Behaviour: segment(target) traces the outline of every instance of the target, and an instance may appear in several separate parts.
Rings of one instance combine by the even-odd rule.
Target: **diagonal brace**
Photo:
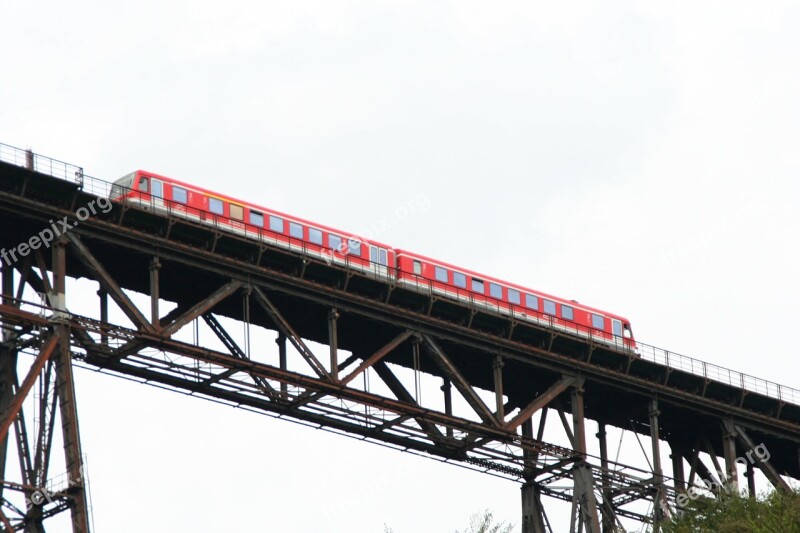
[[[317,374],[320,377],[330,380],[332,380],[331,376],[313,353],[296,333],[288,322],[269,298],[264,293],[259,287],[253,286],[253,291],[256,296],[256,300],[264,310],[275,323],[279,329],[289,340],[301,355]]]
[[[511,420],[504,425],[506,429],[512,431],[523,423],[535,413],[544,407],[560,394],[577,381],[575,377],[566,376],[548,388],[545,392],[538,396],[524,408]]]
[[[757,461],[757,465],[764,474],[776,488],[780,489],[787,493],[792,491],[791,487],[783,479],[774,467],[767,459]],[[756,451],[757,445],[751,439],[745,430],[737,425],[733,425],[736,431],[737,437],[743,445],[749,450]]]
[[[494,414],[480,398],[463,376],[434,340],[429,335],[423,335],[423,339],[430,348],[434,357],[434,361],[461,393],[466,400],[484,422],[495,427],[501,427],[500,421],[496,418]]]
[[[353,380],[360,374],[372,366],[384,357],[412,335],[411,331],[405,331],[397,336],[387,344],[380,349],[376,351],[373,355],[366,359],[355,369],[348,375],[341,379],[341,383],[346,384]]]
[[[0,424],[0,441],[4,440],[12,423],[16,418],[23,404],[26,397],[33,386],[45,364],[49,359],[59,344],[60,338],[59,334],[54,334],[40,351],[19,389],[14,397],[8,410]]]
[[[92,273],[99,282],[104,290],[111,296],[125,314],[138,328],[152,333],[156,330],[125,293],[97,259],[93,255],[83,243],[78,236],[73,233],[67,233],[66,236],[77,256]]]
[[[170,336],[179,330],[194,319],[210,310],[220,302],[230,296],[243,286],[243,282],[234,280],[227,283],[206,298],[198,302],[162,329],[161,333],[166,336]]]

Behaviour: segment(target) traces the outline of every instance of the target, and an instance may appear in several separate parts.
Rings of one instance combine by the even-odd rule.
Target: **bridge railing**
[[[800,390],[736,371],[697,359],[636,341],[636,352],[632,351],[623,338],[608,339],[608,333],[538,312],[531,312],[526,315],[513,311],[514,317],[534,321],[544,326],[580,337],[599,341],[630,357],[638,357],[666,367],[698,376],[713,381],[800,406]],[[111,182],[83,175],[83,168],[4,144],[0,144],[0,160],[78,184],[86,192],[102,197],[109,197],[112,186]],[[153,211],[157,208],[168,215],[194,219],[229,232],[233,224],[246,236],[268,243],[277,243],[279,238],[274,232],[239,221],[234,221],[222,216],[203,211],[170,200],[150,198],[149,206]],[[446,293],[475,308],[494,311],[500,314],[511,315],[508,304],[484,295],[477,298],[471,291],[449,287]],[[282,234],[279,242],[286,243],[294,251],[316,259],[320,259],[319,246]],[[430,294],[441,293],[440,283],[413,275],[408,277],[419,291]],[[369,260],[362,257],[357,258],[346,255],[337,258],[345,267],[362,271]],[[391,282],[397,279],[397,269],[373,265],[371,269],[377,277],[384,276]]]
[[[35,153],[29,149],[25,150],[0,143],[0,160],[9,163],[37,172],[75,183],[82,188],[84,176],[83,168],[58,160]]]

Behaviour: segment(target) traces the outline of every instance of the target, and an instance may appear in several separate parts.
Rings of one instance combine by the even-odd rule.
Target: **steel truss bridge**
[[[775,487],[788,490],[787,478],[800,479],[800,391],[641,344],[637,355],[603,344],[586,332],[557,331],[548,326],[494,313],[471,302],[443,298],[426,287],[417,292],[392,283],[391,278],[328,262],[308,252],[300,241],[292,250],[271,245],[267,236],[243,237],[216,226],[212,220],[196,221],[168,203],[168,214],[120,203],[86,218],[43,248],[30,238],[64,220],[74,221],[79,209],[108,195],[110,184],[84,175],[80,167],[0,144],[0,246],[17,252],[16,261],[3,258],[0,363],[0,519],[7,531],[44,531],[47,519],[68,511],[74,532],[88,532],[91,523],[72,372],[80,365],[261,412],[275,414],[458,464],[520,482],[523,533],[553,532],[545,503],[552,499],[571,502],[571,531],[618,532],[627,522],[638,521],[654,532],[692,491],[707,491],[704,479],[720,487],[742,481],[754,495],[756,469]],[[628,429],[647,442],[645,468],[610,460],[605,428]],[[77,296],[96,301],[92,315],[71,312],[66,303],[66,278],[94,280],[99,291]],[[234,334],[222,324],[231,320],[277,332],[276,344],[250,346],[249,334]],[[215,335],[219,349],[201,346],[179,334],[200,323]],[[441,396],[421,401],[416,391],[420,374],[441,381]],[[50,468],[55,434],[63,444],[65,470],[55,485]],[[15,443],[21,479],[7,479],[10,442]],[[569,446],[555,444],[548,419],[560,424]],[[769,460],[740,461],[760,445],[769,450]],[[136,293],[147,296],[145,310],[134,303]],[[599,454],[588,453],[591,438],[598,438]],[[587,434],[587,419],[597,422],[598,433]],[[109,319],[109,299],[116,308],[120,320]],[[370,386],[366,374],[378,375],[380,387]],[[670,461],[661,461],[668,445]],[[467,407],[454,410],[454,399]],[[165,313],[167,301],[177,306]]]

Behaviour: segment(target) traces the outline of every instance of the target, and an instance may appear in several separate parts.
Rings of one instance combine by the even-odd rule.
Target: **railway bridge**
[[[3,250],[0,362],[0,519],[7,531],[44,531],[48,518],[69,512],[74,532],[89,532],[90,525],[73,375],[76,367],[85,367],[174,389],[259,412],[277,414],[401,449],[453,462],[520,483],[523,533],[553,531],[547,503],[554,499],[571,503],[571,531],[614,532],[634,520],[654,531],[696,493],[713,494],[734,483],[755,493],[757,478],[785,490],[789,479],[800,479],[800,391],[640,343],[636,354],[541,324],[530,323],[464,302],[442,298],[429,288],[394,285],[390,276],[378,276],[316,257],[299,242],[291,251],[193,220],[167,202],[165,213],[127,204],[81,212],[109,195],[110,183],[84,175],[83,168],[0,144],[0,246]],[[642,465],[613,461],[606,433],[611,427],[633,432],[642,443]],[[55,433],[63,444],[66,481],[53,485],[51,463]],[[67,278],[93,280],[98,292],[68,294]],[[214,334],[214,347],[193,342],[186,331],[201,327]],[[275,343],[251,343],[250,326],[274,331]],[[440,382],[440,394],[419,396],[419,376]],[[19,459],[20,479],[7,479],[12,444]],[[93,301],[91,313],[70,308],[76,299]],[[224,325],[232,320],[242,324],[241,334]]]

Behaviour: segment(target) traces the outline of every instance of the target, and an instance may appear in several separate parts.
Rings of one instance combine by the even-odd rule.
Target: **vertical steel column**
[[[80,441],[69,337],[69,327],[64,319],[66,315],[65,294],[66,272],[65,258],[66,254],[66,242],[62,239],[53,247],[52,264],[53,281],[52,288],[55,297],[50,300],[57,303],[53,306],[61,313],[54,313],[55,332],[60,336],[61,348],[56,360],[56,390],[58,395],[62,428],[62,435],[68,476],[70,499],[72,500],[71,513],[73,533],[89,533],[88,505]]]
[[[525,463],[524,474],[526,482],[521,486],[522,512],[522,533],[546,533],[544,518],[544,509],[541,502],[540,490],[533,478],[533,472],[536,460],[533,453],[527,448],[523,450],[523,456]],[[533,439],[533,425],[532,416],[522,423],[521,428],[522,436],[529,439]]]
[[[656,487],[656,492],[653,503],[654,507],[653,516],[654,520],[653,527],[653,533],[660,531],[660,525],[668,515],[668,506],[666,500],[666,490],[664,484],[664,479],[661,462],[660,445],[659,418],[658,400],[654,398],[650,401],[649,410],[649,420],[652,446],[654,483]]]
[[[599,442],[601,461],[601,475],[603,502],[605,508],[607,512],[602,513],[602,527],[603,533],[613,533],[615,528],[613,510],[610,480],[609,474],[606,427],[604,423],[598,423],[598,432],[596,436]]]
[[[452,386],[450,380],[446,378],[443,378],[443,383],[441,387],[444,397],[445,412],[448,416],[452,416],[452,391],[451,393]],[[448,425],[446,429],[446,434],[448,438],[453,438],[454,433],[453,428]]]
[[[755,471],[753,463],[749,460],[747,463],[747,469],[745,475],[747,479],[748,485],[748,496],[751,498],[756,498],[757,494],[756,495],[755,477],[754,473]]]
[[[681,452],[674,443],[670,442],[671,452],[670,457],[672,461],[672,467],[674,483],[674,487],[676,492],[676,496],[685,493],[687,488],[684,468],[683,457]]]
[[[494,359],[493,366],[494,385],[496,400],[496,416],[498,420],[503,421],[505,417],[504,413],[503,388],[503,383],[502,370],[504,363],[501,355],[497,354]]]
[[[100,319],[102,323],[107,324],[108,322],[108,294],[101,286],[97,292],[100,302]],[[101,340],[101,345],[108,345],[108,337],[105,333],[106,329],[102,327]]]
[[[530,480],[536,463],[536,457],[528,448],[523,449],[524,471],[524,476],[526,480]],[[521,424],[521,433],[524,438],[533,438],[533,422],[532,417],[530,417]]]
[[[5,344],[10,338],[11,332],[3,328],[2,337],[3,345],[0,349],[0,414],[6,413],[11,405],[14,395],[14,386],[17,368],[17,351]],[[12,267],[2,261],[2,302],[7,305],[14,305],[10,298],[14,298],[14,272]],[[10,432],[0,443],[0,479],[5,480],[8,444]],[[3,495],[3,485],[0,483],[0,502]]]
[[[573,389],[571,394],[574,434],[574,450],[580,454],[581,459],[576,462],[573,468],[574,488],[574,494],[577,506],[579,524],[584,525],[588,533],[601,533],[596,499],[594,494],[593,479],[591,467],[585,460],[587,451],[583,397],[583,392],[582,382]]]
[[[157,330],[160,329],[160,325],[159,302],[160,298],[159,283],[159,272],[161,265],[157,256],[152,258],[151,257],[149,268],[151,308],[151,323]]]
[[[544,518],[544,509],[541,502],[541,497],[539,488],[536,483],[529,481],[522,485],[521,490],[522,512],[522,529],[521,533],[546,533]]]
[[[278,346],[279,352],[279,367],[283,370],[287,370],[287,349],[286,345],[287,337],[280,331],[275,342]],[[281,398],[288,399],[288,384],[282,381],[280,386],[281,392]]]
[[[331,376],[334,380],[338,380],[338,338],[337,319],[339,315],[336,308],[332,308],[328,314],[328,334],[330,353],[330,370]]]
[[[723,453],[725,461],[725,473],[726,477],[725,481],[726,489],[738,492],[738,476],[736,458],[736,434],[732,420],[726,420],[723,424]]]

